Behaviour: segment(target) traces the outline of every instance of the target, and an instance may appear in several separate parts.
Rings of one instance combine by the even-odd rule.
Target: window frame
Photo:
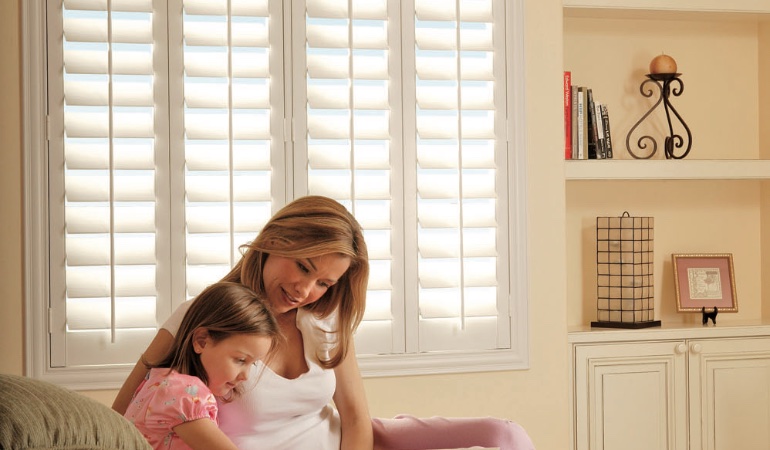
[[[25,371],[28,375],[76,389],[115,389],[122,384],[130,368],[51,368],[50,363],[50,344],[49,269],[48,158],[47,154],[49,127],[47,104],[47,49],[46,6],[44,0],[31,0],[22,3],[23,138],[24,206],[25,298],[24,334]],[[508,155],[508,175],[517,182],[507,184],[508,238],[508,260],[503,263],[508,270],[508,294],[511,341],[509,349],[445,353],[388,355],[359,355],[359,365],[363,376],[368,377],[529,369],[529,359],[527,250],[526,157],[524,77],[524,21],[523,0],[505,1],[505,59],[507,102],[505,106]],[[293,198],[297,187],[288,175],[284,183],[287,198]],[[281,26],[288,26],[291,19],[291,2],[283,2],[284,22]],[[284,46],[284,67],[291,70],[291,49]],[[283,144],[291,156],[291,135],[287,135]],[[289,111],[293,98],[285,98],[282,108]]]

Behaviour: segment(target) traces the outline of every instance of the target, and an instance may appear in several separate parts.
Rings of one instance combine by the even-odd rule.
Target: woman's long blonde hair
[[[263,267],[269,255],[301,259],[312,258],[330,254],[340,254],[351,258],[350,266],[340,279],[317,301],[304,307],[320,318],[324,318],[337,311],[339,329],[330,331],[337,333],[336,352],[327,360],[319,361],[325,368],[333,368],[341,363],[352,344],[353,335],[363,316],[369,272],[368,253],[361,226],[345,207],[333,199],[321,196],[306,196],[297,199],[283,207],[267,222],[254,241],[243,246],[243,257],[223,280],[242,283],[256,291],[264,294]]]

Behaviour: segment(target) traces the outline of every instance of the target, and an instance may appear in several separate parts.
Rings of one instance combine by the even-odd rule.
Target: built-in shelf
[[[770,160],[618,160],[571,160],[565,161],[565,179],[570,180],[721,180],[735,180],[770,179]]]
[[[697,12],[740,13],[770,13],[770,3],[766,0],[680,0],[676,1],[666,0],[629,0],[621,2],[617,0],[562,0],[565,10],[585,8],[598,9],[610,9],[632,11],[659,11],[686,12],[690,11]]]
[[[668,323],[664,321],[661,327],[654,327],[642,329],[593,328],[587,325],[568,328],[568,342],[573,343],[589,343],[598,341],[609,342],[613,341],[618,342],[637,341],[655,339],[668,339],[672,340],[698,338],[750,337],[763,336],[770,336],[770,322],[762,320],[739,321],[733,322],[725,321],[720,315],[720,326],[704,326],[699,323],[695,324]]]

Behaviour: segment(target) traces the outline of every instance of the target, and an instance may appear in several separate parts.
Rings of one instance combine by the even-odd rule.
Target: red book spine
[[[571,106],[572,102],[571,96],[572,92],[571,85],[571,71],[564,71],[563,83],[564,111],[565,139],[565,159],[572,159],[572,147],[571,149],[572,139],[571,135],[572,131],[572,127],[571,123],[572,119],[572,110]]]

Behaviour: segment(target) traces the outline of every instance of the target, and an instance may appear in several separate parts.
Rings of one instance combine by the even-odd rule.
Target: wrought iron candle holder
[[[646,135],[641,136],[636,142],[637,150],[647,150],[649,141],[653,148],[646,156],[640,155],[631,149],[630,141],[633,133],[640,124],[662,103],[664,106],[669,132],[664,141],[664,150],[666,159],[682,159],[687,156],[690,151],[692,143],[692,135],[690,129],[671,103],[670,99],[671,95],[678,97],[682,94],[684,89],[683,82],[679,77],[682,73],[651,73],[646,75],[647,79],[640,86],[640,91],[643,96],[649,98],[655,94],[652,84],[658,87],[659,97],[657,101],[630,130],[626,138],[626,148],[634,159],[649,159],[657,152],[658,143],[652,136]],[[672,112],[686,132],[686,141],[681,134],[675,133],[671,118]]]
[[[631,217],[627,211],[620,217],[596,217],[597,273],[597,321],[591,323],[591,327],[626,328],[635,329],[660,326],[661,322],[654,319],[653,267],[654,217]]]

